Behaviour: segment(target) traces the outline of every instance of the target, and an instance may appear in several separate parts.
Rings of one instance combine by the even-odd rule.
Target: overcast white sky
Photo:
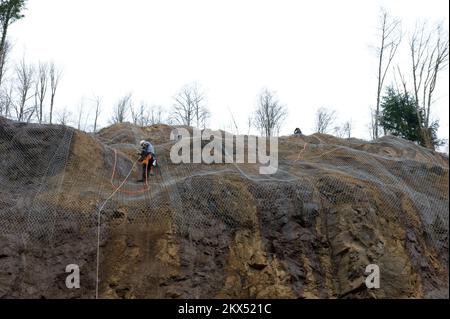
[[[75,114],[82,99],[89,105],[89,98],[99,94],[103,99],[102,126],[108,123],[114,102],[127,92],[132,92],[136,103],[143,101],[169,108],[173,104],[172,97],[184,84],[197,81],[207,94],[208,105],[212,113],[211,127],[217,129],[230,128],[231,120],[229,108],[236,118],[241,132],[247,134],[247,117],[256,107],[256,97],[263,86],[276,91],[281,101],[287,105],[289,116],[282,128],[281,134],[291,134],[296,126],[307,134],[313,133],[314,116],[317,109],[324,106],[338,110],[339,122],[352,119],[355,137],[369,138],[369,108],[375,104],[377,59],[371,45],[375,45],[380,5],[403,21],[403,30],[412,30],[417,19],[443,20],[448,31],[449,0],[443,0],[345,0],[336,1],[260,0],[126,0],[29,0],[25,18],[11,26],[9,36],[14,45],[12,59],[17,61],[24,56],[30,62],[54,60],[64,71],[56,100],[57,108],[67,107]],[[440,137],[448,138],[448,104],[448,70],[442,74],[436,93],[437,101],[432,115],[441,120]],[[410,66],[408,53],[404,45],[395,61],[405,69]]]

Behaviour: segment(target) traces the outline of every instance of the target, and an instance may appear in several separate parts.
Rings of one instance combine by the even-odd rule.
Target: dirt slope
[[[345,140],[326,135],[281,137],[279,141],[279,171],[271,177],[258,175],[259,164],[174,164],[169,160],[171,127],[164,125],[141,128],[128,124],[115,125],[92,135],[63,127],[19,124],[0,118],[0,298],[95,298],[97,279],[97,218],[100,211],[99,298],[367,298],[429,298],[448,297],[448,157],[397,138],[385,137],[371,143],[355,139]],[[155,143],[159,166],[146,184],[135,183],[141,172],[135,162],[136,144],[145,137]],[[81,269],[81,288],[69,290],[65,285],[65,266],[76,263]],[[379,290],[365,287],[365,269],[370,263],[380,266],[381,280]]]

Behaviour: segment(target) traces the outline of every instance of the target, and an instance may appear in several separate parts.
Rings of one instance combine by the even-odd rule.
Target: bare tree
[[[162,120],[163,114],[163,110],[161,106],[154,106],[148,107],[146,103],[141,102],[137,111],[132,108],[132,112],[133,122],[137,125],[142,127],[162,123],[163,119]]]
[[[269,137],[278,134],[280,127],[287,115],[287,111],[285,106],[281,104],[276,95],[276,93],[269,90],[266,88],[260,92],[258,99],[258,105],[253,117],[253,123],[256,128],[260,130],[262,135]]]
[[[38,71],[37,76],[35,83],[36,90],[35,91],[35,96],[36,112],[39,124],[43,122],[43,109],[45,97],[47,92],[48,82],[48,69],[47,64],[43,63],[39,63],[37,70]]]
[[[3,116],[7,118],[11,116],[11,111],[13,107],[13,87],[12,85],[8,86],[8,88],[5,84],[0,90],[0,116]]]
[[[209,110],[204,107],[203,104],[205,100],[205,96],[203,92],[201,92],[197,83],[193,83],[191,86],[192,102],[193,102],[195,118],[196,120],[196,125],[199,129],[201,127],[205,128],[207,119],[211,116]]]
[[[97,131],[97,126],[98,118],[100,114],[101,110],[100,106],[101,102],[101,98],[98,96],[96,96],[95,101],[95,112],[94,121],[93,132],[96,133]]]
[[[352,125],[351,121],[345,121],[341,126],[337,126],[334,128],[335,134],[337,137],[344,138],[351,138]]]
[[[198,123],[198,127],[204,129],[208,126],[208,122],[211,117],[211,113],[208,108],[202,107],[199,110]]]
[[[4,76],[7,70],[8,59],[12,48],[12,45],[10,41],[9,40],[5,40],[3,50],[0,51],[0,86],[2,86]]]
[[[401,70],[400,66],[398,65],[397,65],[395,70],[394,71],[394,81],[396,85],[396,88],[397,92],[401,92],[402,89],[403,93],[404,94],[408,94],[407,83],[405,76]],[[401,83],[401,90],[398,82],[397,77],[398,77]]]
[[[33,85],[33,79],[34,69],[32,65],[28,65],[23,58],[20,63],[16,65],[16,78],[17,76],[16,85],[16,89],[18,96],[18,101],[15,105],[16,117],[18,121],[30,121],[31,117],[34,112],[34,107],[28,107],[27,102],[35,96],[31,94],[31,89]]]
[[[248,128],[247,135],[250,135],[250,131],[252,126],[253,120],[252,115],[249,115],[247,119],[247,124]]]
[[[343,124],[343,128],[344,136],[348,137],[346,138],[351,138],[352,128],[352,121],[348,121]]]
[[[148,111],[146,117],[145,126],[150,125],[161,124],[163,121],[163,115],[164,111],[162,107],[158,105],[159,106],[152,106]]]
[[[409,41],[414,93],[418,112],[417,113],[421,127],[421,133],[424,144],[427,148],[434,149],[430,128],[430,116],[431,106],[433,102],[433,96],[436,86],[438,76],[443,70],[447,68],[449,60],[449,41],[448,32],[444,32],[442,24],[439,24],[435,27],[429,30],[425,22],[420,25],[418,24]]]
[[[155,113],[153,107],[149,108],[147,104],[145,102],[141,102],[138,107],[138,108],[135,109],[132,105],[130,107],[133,124],[137,125],[142,127],[154,124],[154,119]]]
[[[53,114],[54,106],[55,96],[62,74],[61,70],[58,70],[54,63],[52,62],[49,67],[50,85],[51,90],[50,93],[51,93],[50,98],[50,106],[49,121],[51,125],[52,123]]]
[[[193,121],[195,111],[190,90],[186,86],[174,97],[175,103],[173,109],[172,116],[173,120],[179,124],[184,125],[191,126]]]
[[[194,83],[194,84],[184,86],[174,97],[175,102],[171,116],[172,120],[177,123],[183,125],[191,126],[195,123],[198,128],[206,125],[206,122],[210,114],[209,110],[204,105],[205,95],[199,91],[198,85]]]
[[[59,112],[58,111],[57,117],[58,119],[58,123],[62,125],[67,125],[70,123],[72,114],[68,111],[66,107],[65,107]]]
[[[370,120],[369,124],[366,126],[368,127],[371,140],[374,140],[375,138],[375,116],[375,110],[372,108],[370,108],[370,111],[369,115]]]
[[[316,113],[316,121],[315,125],[316,125],[315,131],[319,133],[327,133],[331,126],[332,126],[336,119],[336,112],[323,107],[320,107]]]
[[[132,122],[134,125],[138,125],[140,122],[140,118],[142,122],[142,119],[141,114],[143,117],[143,106],[144,105],[140,104],[139,109],[135,110],[133,105],[130,105],[130,110],[131,114]]]
[[[122,123],[126,121],[127,115],[129,113],[127,113],[130,108],[132,108],[132,94],[130,93],[119,99],[114,108],[114,112],[111,120],[112,124]]]
[[[239,129],[234,116],[230,108],[228,106],[228,110],[230,114],[232,123],[231,128],[232,126],[232,131],[235,131],[238,136],[239,134]]]
[[[164,122],[165,114],[165,110],[161,107],[163,106],[157,105],[159,106],[154,106],[152,109],[154,116],[152,116],[152,124],[160,124]]]
[[[391,17],[389,13],[382,7],[380,15],[380,44],[376,49],[378,60],[377,87],[376,107],[374,114],[373,137],[378,138],[379,136],[379,124],[380,104],[381,96],[385,78],[401,41],[400,21]]]
[[[84,101],[82,100],[78,108],[78,114],[77,129],[80,130],[81,130],[82,117],[84,112]]]

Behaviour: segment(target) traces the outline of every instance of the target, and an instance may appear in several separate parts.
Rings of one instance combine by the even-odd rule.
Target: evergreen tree
[[[423,113],[417,114],[416,102],[412,94],[399,92],[392,87],[388,87],[385,94],[382,99],[381,106],[381,110],[380,125],[383,127],[384,131],[396,136],[398,136],[408,140],[418,142],[420,145],[425,146],[425,142],[421,133],[421,126],[424,122],[424,118]],[[433,145],[436,146],[442,145],[442,141],[437,138],[437,132],[439,125],[438,121],[433,121],[430,126],[428,134],[430,134]]]
[[[5,57],[5,48],[7,36],[8,29],[11,24],[25,16],[21,13],[25,8],[26,0],[0,0],[0,29],[1,33],[0,46],[0,86],[2,81],[3,76],[3,72]]]

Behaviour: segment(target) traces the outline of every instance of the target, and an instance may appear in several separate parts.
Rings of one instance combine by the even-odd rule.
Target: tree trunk
[[[380,94],[381,96],[382,87],[383,83],[382,82],[382,68],[384,51],[385,41],[386,18],[385,17],[383,21],[382,32],[382,37],[379,56],[378,75],[377,97],[376,104],[375,116],[374,125],[374,137],[376,140],[379,136],[378,132],[379,120]]]
[[[422,128],[421,131],[421,133],[423,141],[423,146],[429,149],[434,150],[435,150],[434,144],[433,144],[430,130],[427,128]]]
[[[0,42],[0,57],[1,61],[0,66],[0,87],[2,83],[3,73],[5,58],[4,53],[5,55],[5,46],[7,33],[10,19],[11,12],[11,8],[8,8],[8,10],[6,14],[6,18],[2,27],[2,36]]]
[[[49,123],[52,124],[52,118],[53,110],[54,100],[54,96],[52,93],[50,105],[50,110]]]

